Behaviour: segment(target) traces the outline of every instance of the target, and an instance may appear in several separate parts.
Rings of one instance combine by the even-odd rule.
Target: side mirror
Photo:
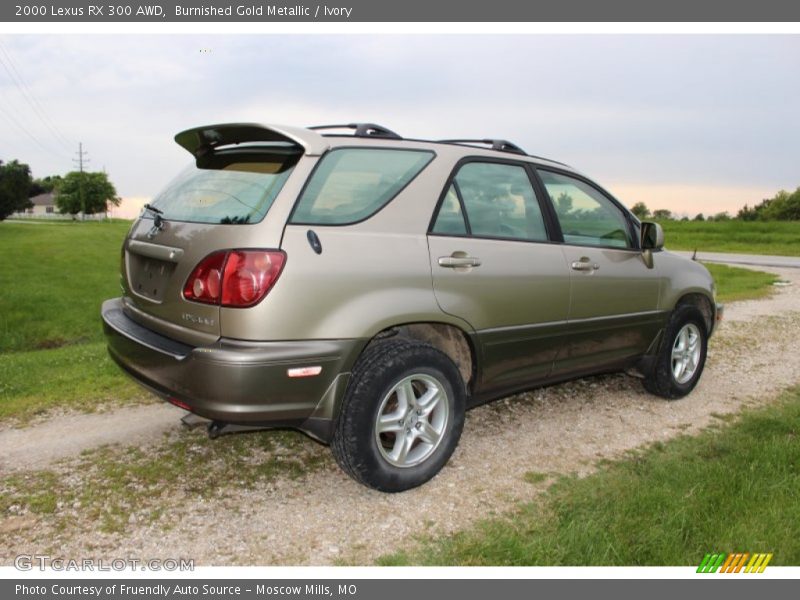
[[[664,245],[664,235],[662,227],[658,223],[650,222],[643,222],[641,229],[641,248],[644,250],[661,250]]]

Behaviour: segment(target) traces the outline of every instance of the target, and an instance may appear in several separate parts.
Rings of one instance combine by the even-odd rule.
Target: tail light
[[[194,269],[184,285],[183,295],[186,300],[237,308],[250,307],[260,302],[278,279],[286,260],[286,254],[281,251],[243,250],[230,250],[212,253],[204,258]]]
[[[195,268],[187,280],[183,292],[184,298],[198,302],[213,304],[220,304],[222,274],[228,251],[222,251],[213,253],[205,257]]]

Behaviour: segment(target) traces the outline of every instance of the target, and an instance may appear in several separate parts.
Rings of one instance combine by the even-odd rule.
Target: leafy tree
[[[693,221],[704,221],[706,220],[703,214],[704,213],[698,213],[693,219]]]
[[[800,220],[800,186],[793,193],[783,190],[779,192],[763,206],[760,211],[760,218],[766,220]]]
[[[121,202],[112,183],[108,179],[105,172],[83,172],[73,171],[64,176],[55,187],[55,203],[61,213],[75,215],[79,213],[92,214],[106,212],[109,203],[117,206]]]
[[[793,193],[783,190],[779,191],[773,198],[764,199],[758,204],[751,208],[746,204],[738,213],[736,217],[744,221],[767,220],[774,220],[789,221],[800,220],[800,186]]]
[[[0,160],[0,221],[5,219],[14,212],[24,210],[32,206],[28,198],[32,181],[29,166],[15,160],[4,165]]]
[[[782,210],[782,217],[787,220],[800,220],[800,186],[787,198],[785,205]]]
[[[642,202],[638,202],[631,207],[631,210],[641,221],[650,217],[650,211],[646,205]]]
[[[570,213],[572,209],[573,205],[573,200],[571,196],[565,192],[563,192],[556,198],[556,210],[559,215],[566,215]]]
[[[747,221],[754,221],[758,219],[758,213],[756,207],[750,208],[746,203],[743,208],[738,211],[736,218],[740,220]]]
[[[658,221],[665,220],[672,220],[673,216],[670,210],[666,209],[657,209],[653,211],[652,216],[653,219]]]
[[[727,211],[724,211],[709,217],[708,220],[713,221],[727,221],[731,220],[731,216],[730,215]]]
[[[62,177],[58,175],[51,176],[47,176],[43,178],[37,178],[33,180],[29,193],[30,197],[33,197],[42,194],[53,192],[55,188],[62,179]]]

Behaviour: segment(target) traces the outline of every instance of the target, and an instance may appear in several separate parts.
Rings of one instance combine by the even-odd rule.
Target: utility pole
[[[73,162],[78,166],[80,174],[79,185],[79,191],[82,213],[81,220],[85,220],[86,209],[84,191],[83,183],[84,163],[90,162],[88,158],[84,157],[89,153],[83,150],[82,142],[79,142],[79,148],[77,152],[77,158],[73,158]]]

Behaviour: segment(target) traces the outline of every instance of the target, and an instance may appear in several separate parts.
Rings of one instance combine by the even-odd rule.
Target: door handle
[[[449,268],[477,267],[481,265],[481,261],[479,258],[467,256],[446,256],[437,258],[439,266]]]
[[[597,271],[600,267],[598,263],[592,263],[588,258],[584,257],[579,260],[571,262],[571,269],[578,271]]]

